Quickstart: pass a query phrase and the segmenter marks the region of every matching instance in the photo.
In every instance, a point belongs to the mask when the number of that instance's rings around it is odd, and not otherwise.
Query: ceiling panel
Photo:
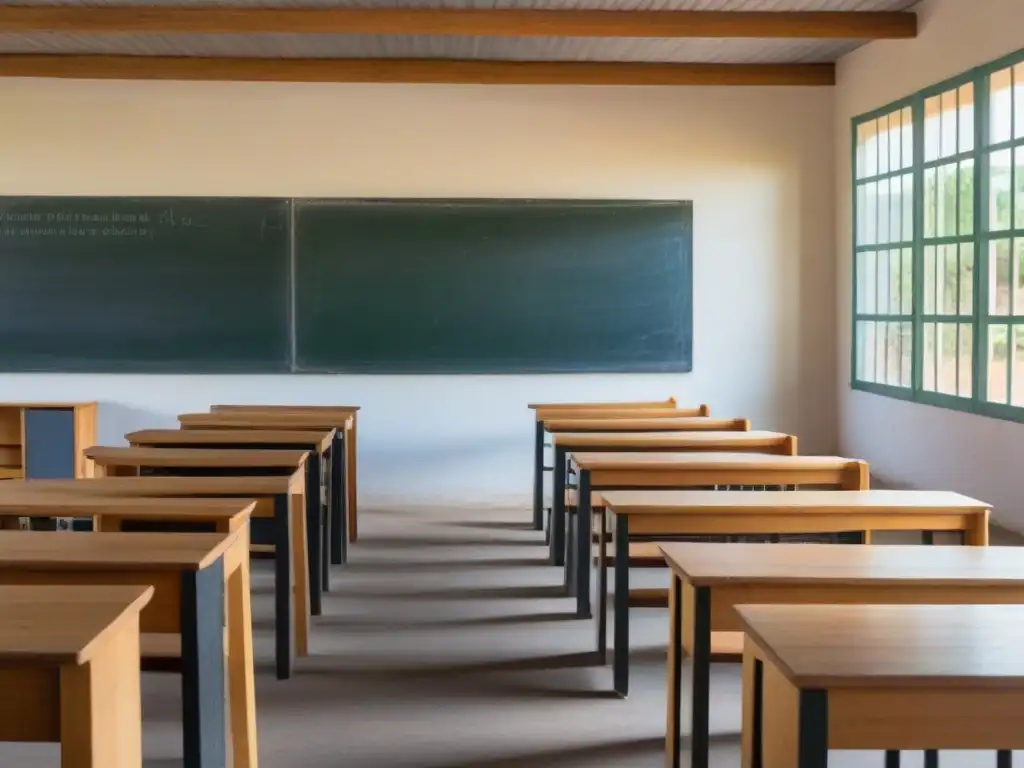
[[[257,35],[82,35],[62,33],[36,33],[28,34],[0,34],[0,53],[75,54],[313,58],[426,58],[561,61],[611,61],[733,63],[828,62],[859,45],[860,41],[838,40],[653,39],[543,38],[504,38],[445,36],[316,35],[273,34]]]

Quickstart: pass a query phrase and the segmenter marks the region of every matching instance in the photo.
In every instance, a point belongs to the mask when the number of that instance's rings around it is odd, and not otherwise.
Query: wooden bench
[[[27,531],[0,531],[0,585],[152,585],[153,597],[140,614],[141,632],[178,635],[181,645],[182,702],[184,761],[191,768],[222,768],[227,764],[225,682],[229,688],[232,751],[236,768],[245,768],[257,765],[249,558],[245,529],[232,533],[141,533],[61,534]]]
[[[1024,604],[1024,567],[1019,548],[976,546],[841,546],[786,544],[739,544],[667,543],[662,546],[671,571],[670,603],[668,723],[667,764],[678,766],[678,727],[681,708],[680,679],[683,653],[689,653],[692,665],[691,745],[693,766],[707,766],[711,654],[716,645],[743,631],[735,606],[758,604],[834,604],[846,611],[865,604],[897,604],[902,611],[915,604]],[[803,635],[819,643],[817,632]],[[964,637],[974,636],[977,630],[973,628]]]
[[[2,586],[0,594],[0,741],[27,742],[60,742],[62,768],[142,768],[140,665],[140,613],[154,595],[153,587],[142,586]]]
[[[1024,748],[1024,733],[1019,720],[1024,701],[1024,661],[1019,650],[1024,642],[1024,605],[745,605],[736,608],[738,623],[746,634],[743,675],[743,708],[742,767],[754,768],[827,768],[830,750],[887,750],[886,766],[899,765],[899,750],[926,750],[925,765],[939,765],[939,750],[993,750],[992,765],[1004,768],[1012,766],[1012,750]]]

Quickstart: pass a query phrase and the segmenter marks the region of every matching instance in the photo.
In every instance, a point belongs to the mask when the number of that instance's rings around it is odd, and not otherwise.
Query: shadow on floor
[[[421,572],[444,573],[462,570],[489,569],[498,569],[518,567],[541,567],[549,564],[549,560],[543,556],[532,558],[509,558],[475,559],[447,562],[404,560],[400,561],[384,560],[364,561],[349,563],[346,567],[346,571],[354,573],[378,573]]]
[[[435,600],[439,601],[478,600],[531,599],[566,598],[566,590],[562,584],[554,585],[517,586],[474,588],[428,589],[404,591],[368,591],[365,587],[355,586],[345,586],[333,587],[330,594],[343,596],[354,594],[370,600],[395,600],[399,601],[416,600]]]
[[[577,620],[575,611],[553,611],[527,614],[507,614],[489,616],[438,618],[406,621],[394,618],[384,618],[365,615],[341,616],[321,616],[316,619],[317,626],[335,628],[347,632],[375,632],[391,630],[400,631],[514,625]],[[273,620],[268,618],[253,619],[253,629],[272,631],[275,625]]]

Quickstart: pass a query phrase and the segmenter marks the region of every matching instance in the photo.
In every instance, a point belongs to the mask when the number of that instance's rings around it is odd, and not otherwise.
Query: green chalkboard
[[[296,368],[301,371],[389,373],[495,373],[691,371],[692,364],[692,206],[680,202],[543,201],[311,201],[295,203],[295,248]]]
[[[177,198],[6,198],[0,198],[0,371],[157,372],[267,372],[291,370],[289,201],[282,200]]]

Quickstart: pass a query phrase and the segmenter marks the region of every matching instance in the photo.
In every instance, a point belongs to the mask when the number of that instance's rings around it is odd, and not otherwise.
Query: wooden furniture
[[[154,593],[152,586],[78,586],[0,587],[0,741],[60,742],[62,768],[142,768],[140,666],[140,612],[150,601]]]
[[[699,453],[573,453],[572,458],[579,468],[580,481],[577,511],[573,517],[570,541],[572,559],[567,558],[567,576],[574,573],[578,617],[591,617],[591,549],[592,521],[591,495],[594,490],[649,488],[698,488],[725,485],[812,486],[846,490],[867,489],[868,468],[866,463],[846,458],[822,456],[785,456],[745,453]],[[621,697],[628,694],[629,664],[629,641],[628,632],[630,589],[629,584],[628,551],[630,528],[628,514],[618,514],[615,525],[616,566],[615,577],[614,689]],[[607,573],[602,562],[601,575]]]
[[[618,414],[630,415],[647,413],[653,417],[660,416],[668,418],[691,417],[706,417],[711,414],[708,405],[701,405],[695,409],[678,409],[676,399],[672,397],[664,401],[619,402],[603,403],[536,403],[527,405],[534,413],[535,422],[533,518],[535,530],[542,530],[544,526],[543,492],[545,471],[551,471],[544,464],[545,433],[549,428],[546,422],[551,419],[563,418],[582,419],[588,418],[599,419],[611,418]]]
[[[710,431],[721,432],[751,430],[747,419],[715,419],[703,417],[668,418],[603,419],[599,418],[578,419],[574,418],[564,418],[544,419],[541,423],[544,429],[553,434],[564,433],[582,434],[589,433],[651,433],[659,431],[682,432]],[[554,452],[552,492],[553,496],[552,519],[556,514],[558,504],[555,500],[564,488],[566,480],[566,457],[569,449],[564,445],[560,451],[557,445],[553,445]],[[549,530],[548,543],[553,549],[553,564],[562,565],[564,561],[563,547],[555,547],[552,541],[553,536]],[[540,470],[535,462],[535,477]]]
[[[146,498],[139,496],[109,496],[93,492],[76,490],[82,486],[104,483],[100,479],[68,483],[62,489],[44,485],[45,481],[10,484],[11,488],[0,488],[0,525],[21,516],[51,517],[61,515],[93,518],[95,531],[167,532],[202,531],[233,532],[246,527],[258,502],[241,498],[202,498],[198,497]],[[288,679],[292,675],[295,655],[308,656],[309,607],[306,595],[307,571],[304,541],[301,529],[288,538],[292,541],[291,553],[302,552],[299,556],[280,558],[276,561],[275,584],[275,660],[278,679]],[[286,511],[281,525],[292,525],[297,521],[305,522],[302,514],[291,516]]]
[[[789,604],[814,603],[850,606],[868,604],[1003,604],[1024,603],[1024,567],[1018,547],[836,546],[823,545],[666,543],[661,545],[672,572],[670,595],[669,693],[668,699],[669,727],[667,759],[678,753],[680,657],[688,648],[693,662],[693,707],[692,766],[707,766],[709,689],[709,666],[716,652],[738,650],[741,638],[733,633],[742,629],[732,608],[740,604],[782,603]],[[817,640],[815,633],[805,637]]]
[[[83,449],[95,443],[97,426],[97,404],[93,402],[71,403],[20,402],[16,403],[0,403],[0,479],[35,478],[74,478],[87,477],[92,474],[92,465],[82,454]]]
[[[0,531],[0,585],[151,585],[154,589],[153,599],[141,612],[142,659],[178,664],[181,669],[184,764],[190,768],[222,768],[227,764],[225,682],[230,688],[232,752],[236,768],[257,765],[248,540],[244,529],[233,533],[108,533],[97,535],[20,531]]]
[[[736,608],[738,623],[745,633],[743,684],[744,714],[742,765],[748,768],[826,768],[830,749],[887,750],[887,766],[899,766],[899,750],[926,750],[926,765],[938,766],[938,750],[998,750],[993,763],[1000,768],[1012,766],[1012,749],[1024,749],[1024,732],[1019,721],[1024,699],[1024,658],[1019,651],[1024,639],[1024,605],[744,605]]]
[[[332,455],[332,477],[340,479],[336,488],[332,486],[329,499],[330,511],[328,526],[332,563],[341,563],[345,541],[350,543],[357,540],[358,531],[357,508],[357,416],[359,408],[355,406],[248,406],[214,405],[210,414],[184,414],[179,416],[179,421],[184,429],[204,428],[211,429],[235,428],[248,429],[284,428],[310,429],[333,428],[337,430]]]
[[[572,594],[576,594],[577,575],[582,574],[589,579],[589,553],[593,505],[591,495],[593,491],[629,488],[712,488],[731,485],[769,485],[778,486],[812,483],[819,486],[847,490],[867,489],[868,480],[866,464],[836,457],[804,457],[732,452],[728,453],[687,451],[672,453],[633,452],[581,453],[573,452],[572,458],[580,473],[577,507],[574,514],[567,516],[564,494],[568,462],[555,461],[555,495],[552,519],[551,556],[555,564],[562,556],[565,564],[565,581]],[[582,614],[589,616],[589,595],[585,595]],[[567,539],[570,543],[565,555],[561,555]],[[576,525],[576,520],[582,520],[584,525]],[[570,530],[566,536],[567,521]]]

